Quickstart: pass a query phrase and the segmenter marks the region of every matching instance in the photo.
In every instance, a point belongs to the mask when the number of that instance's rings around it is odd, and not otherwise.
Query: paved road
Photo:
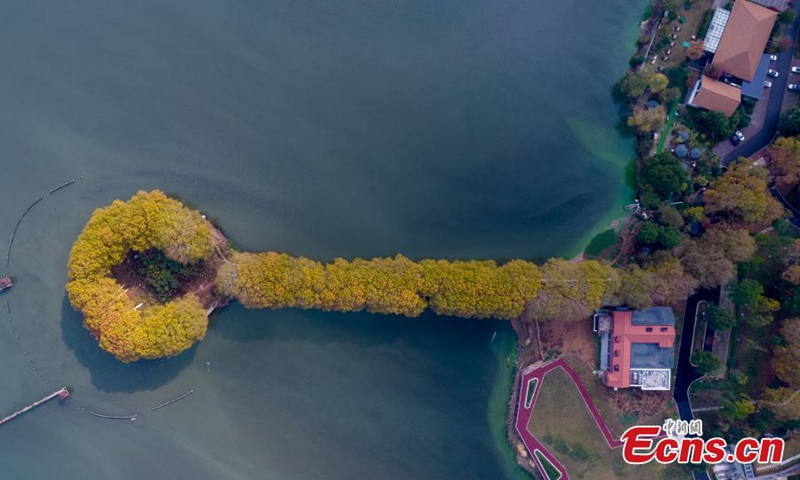
[[[770,192],[777,200],[781,202],[788,211],[792,213],[793,216],[789,220],[790,223],[797,228],[800,229],[800,212],[786,200],[784,196],[774,187],[770,188]]]
[[[770,67],[780,72],[779,78],[769,78],[773,85],[769,103],[763,127],[760,131],[742,143],[722,159],[722,163],[726,166],[732,161],[739,157],[748,157],[769,144],[777,131],[781,107],[786,90],[786,86],[790,77],[794,77],[794,83],[800,83],[800,75],[789,75],[796,37],[800,23],[800,2],[795,2],[793,9],[798,14],[793,24],[785,29],[785,35],[793,39],[792,48],[780,54],[778,60]]]
[[[692,420],[693,416],[688,394],[690,384],[701,376],[690,363],[690,359],[693,341],[693,335],[698,304],[703,301],[712,301],[718,304],[720,292],[719,288],[711,290],[700,290],[688,299],[683,324],[674,391],[673,395],[678,407],[680,418],[687,421]],[[705,472],[693,472],[694,480],[710,480]]]
[[[688,396],[688,389],[690,384],[701,376],[690,363],[690,359],[692,347],[692,341],[698,304],[703,301],[709,301],[718,302],[720,293],[719,289],[708,290],[702,289],[688,299],[685,313],[678,359],[674,392],[674,398],[678,406],[681,420],[693,420],[693,418]]]

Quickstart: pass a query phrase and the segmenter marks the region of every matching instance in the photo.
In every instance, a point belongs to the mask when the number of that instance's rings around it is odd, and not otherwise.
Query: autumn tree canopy
[[[348,260],[340,258],[328,263],[276,252],[253,253],[234,252],[215,265],[214,286],[218,295],[239,300],[247,308],[295,308],[347,312],[361,311],[417,317],[427,308],[437,314],[467,318],[526,318],[572,320],[586,318],[604,303],[621,302],[641,308],[657,303],[670,303],[687,294],[698,284],[671,255],[642,268],[632,266],[620,271],[596,259],[573,262],[553,258],[540,267],[528,261],[513,260],[500,264],[492,260],[453,261],[429,259],[415,262],[403,256]],[[215,251],[213,226],[200,215],[158,191],[137,193],[128,202],[116,201],[108,207],[96,210],[73,246],[68,264],[69,278],[67,289],[71,304],[84,314],[84,325],[98,340],[100,347],[126,362],[177,355],[205,336],[208,320],[203,305],[192,293],[170,300],[155,296],[137,306],[111,273],[131,252],[161,251],[170,260],[184,265],[219,257]]]
[[[177,355],[205,336],[207,326],[207,318],[205,310],[197,298],[190,294],[165,304],[153,303],[138,308],[112,276],[111,269],[122,262],[130,251],[161,250],[170,259],[183,264],[197,262],[208,258],[213,252],[212,227],[198,212],[187,209],[179,202],[157,190],[152,192],[139,192],[126,202],[116,201],[107,207],[96,210],[72,247],[68,264],[69,282],[66,286],[70,303],[84,314],[84,325],[98,340],[100,347],[127,363],[142,358],[157,358]]]
[[[785,320],[780,331],[782,336],[785,341],[785,345],[775,347],[772,361],[772,365],[779,379],[785,382],[796,389],[800,389],[800,371],[797,367],[800,362],[800,318],[794,318]]]
[[[768,150],[770,170],[777,182],[783,185],[792,186],[797,185],[800,181],[800,137],[779,137]]]
[[[693,40],[687,49],[686,54],[688,58],[693,59],[698,59],[704,55],[704,40]]]
[[[708,213],[720,213],[728,216],[731,221],[757,225],[768,224],[783,215],[783,206],[771,196],[767,187],[767,171],[763,167],[747,165],[744,161],[733,164],[726,174],[718,178],[704,196],[705,208]]]

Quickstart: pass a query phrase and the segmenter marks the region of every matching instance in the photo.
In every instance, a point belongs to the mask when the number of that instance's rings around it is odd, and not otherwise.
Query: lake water
[[[178,0],[40,2],[8,0],[0,17],[0,188],[5,202],[0,210],[0,234],[6,239],[22,211],[43,193],[74,177],[78,182],[40,202],[23,221],[16,237],[9,272],[19,283],[6,297],[12,313],[0,307],[0,412],[9,412],[65,384],[73,388],[73,398],[61,407],[55,402],[0,428],[0,473],[7,479],[343,479],[525,479],[510,462],[508,450],[496,440],[498,394],[507,386],[498,374],[514,343],[506,323],[456,320],[427,315],[414,320],[382,316],[291,311],[247,311],[235,304],[214,316],[206,341],[174,360],[122,365],[98,349],[64,298],[65,264],[71,244],[94,208],[142,189],[160,188],[203,210],[243,249],[287,251],[320,259],[402,253],[413,258],[539,258],[574,253],[595,230],[605,227],[627,197],[621,171],[632,155],[630,142],[617,136],[610,87],[624,70],[645,0],[414,1]],[[140,414],[137,422],[96,419],[88,411],[112,415]],[[176,404],[151,413],[150,409],[191,389],[196,393]]]

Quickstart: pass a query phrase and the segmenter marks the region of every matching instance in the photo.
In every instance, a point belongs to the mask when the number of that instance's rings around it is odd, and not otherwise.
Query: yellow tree
[[[779,137],[768,150],[769,167],[777,182],[785,186],[793,186],[800,183],[800,138],[796,137]]]
[[[767,188],[767,171],[762,167],[747,165],[743,161],[739,161],[730,168],[727,173],[718,178],[704,196],[705,208],[708,213],[723,213],[729,216],[732,220],[757,225],[768,224],[783,215],[783,206],[772,197]]]
[[[664,125],[666,112],[663,106],[660,105],[652,108],[649,108],[642,106],[635,107],[632,114],[627,121],[628,126],[635,127],[639,132],[646,133],[651,133],[660,130]]]
[[[98,340],[100,347],[126,362],[147,358],[157,358],[175,355],[188,348],[205,334],[207,316],[204,308],[196,298],[189,296],[164,305],[144,304],[141,310],[136,308],[121,286],[112,278],[111,269],[122,262],[130,251],[161,250],[174,260],[183,263],[196,262],[209,258],[213,252],[212,227],[198,212],[187,209],[179,202],[156,190],[152,192],[138,192],[127,202],[115,201],[110,206],[96,210],[74,244],[69,257],[67,293],[72,305],[84,314],[84,325]]]
[[[782,421],[792,421],[800,418],[800,390],[795,390],[791,388],[779,387],[777,388],[766,388],[762,394],[759,404],[765,407],[775,414],[776,418]]]
[[[618,272],[606,264],[598,261],[590,260],[574,263],[557,258],[548,260],[541,268],[542,284],[538,293],[531,303],[527,314],[533,318],[547,320],[557,319],[566,321],[586,318],[604,303],[611,300],[619,290],[621,281]]]
[[[786,343],[786,345],[775,347],[773,351],[772,365],[779,379],[793,387],[800,388],[800,371],[797,367],[800,362],[800,318],[785,319],[780,331]]]

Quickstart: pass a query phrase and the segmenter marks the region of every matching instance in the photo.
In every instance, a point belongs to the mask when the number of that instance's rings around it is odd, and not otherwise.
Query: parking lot
[[[788,89],[788,86],[784,95],[781,110],[781,115],[790,108],[798,106],[800,103],[800,91],[793,91]],[[800,74],[786,73],[789,75],[787,84],[795,84],[800,85]],[[792,57],[791,67],[800,67],[800,58]]]

